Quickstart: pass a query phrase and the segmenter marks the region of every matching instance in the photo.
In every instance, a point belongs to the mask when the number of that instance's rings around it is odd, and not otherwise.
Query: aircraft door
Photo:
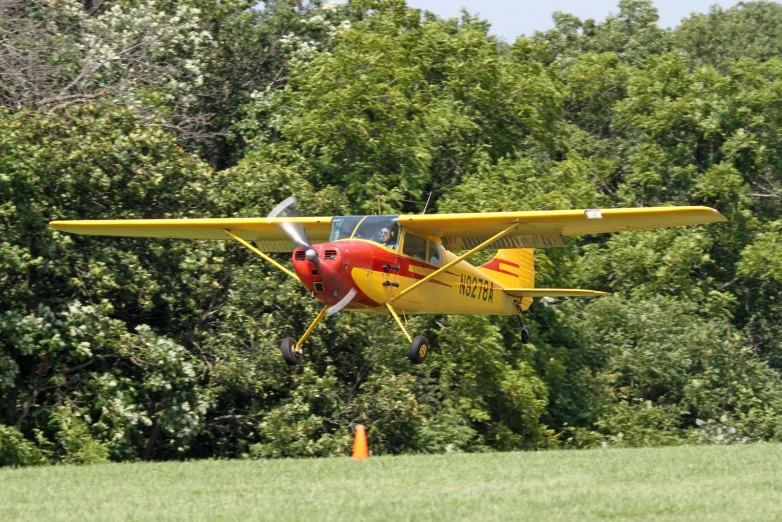
[[[398,293],[399,285],[399,274],[401,269],[399,255],[399,244],[401,233],[401,227],[397,220],[397,216],[366,216],[356,228],[352,238],[373,242],[378,246],[371,249],[372,255],[372,272],[373,284],[382,286],[384,295],[388,300]]]
[[[384,255],[388,255],[387,259],[388,263],[383,264],[385,279],[384,285],[387,284],[391,298],[399,292],[399,274],[402,267],[399,255],[402,237],[402,229],[398,222],[395,221],[392,226],[388,227],[390,236],[390,239],[387,244],[387,247],[395,251],[393,252],[384,251]]]
[[[402,237],[402,243],[398,252],[399,262],[403,274],[407,274],[400,283],[402,286],[408,286],[425,274],[422,263],[426,263],[427,257],[427,240],[413,232],[405,231]],[[420,303],[420,294],[414,292],[409,294],[405,297],[405,301],[416,303]]]

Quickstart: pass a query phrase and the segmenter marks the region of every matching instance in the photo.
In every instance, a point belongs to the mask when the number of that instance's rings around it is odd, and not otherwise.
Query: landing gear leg
[[[298,342],[294,338],[290,337],[283,339],[280,348],[284,359],[287,364],[292,366],[298,364],[302,353],[301,346],[318,324],[322,321],[329,307],[327,304],[321,311],[310,326],[306,331]]]
[[[396,312],[390,304],[386,303],[387,307],[408,340],[411,344],[409,352],[409,358],[412,364],[419,364],[423,363],[429,351],[429,343],[426,337],[421,335],[411,338],[409,334],[405,328]]]
[[[522,344],[528,344],[531,339],[531,335],[529,330],[524,323],[521,317],[522,310],[518,304],[517,305],[518,313],[517,317],[519,321],[520,325],[520,338]]]

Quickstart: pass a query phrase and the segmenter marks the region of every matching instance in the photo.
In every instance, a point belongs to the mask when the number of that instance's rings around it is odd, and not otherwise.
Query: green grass
[[[360,463],[347,458],[270,461],[200,461],[184,463],[148,463],[0,469],[0,520],[391,520],[724,520],[739,521],[782,520],[782,445],[767,444],[746,446],[538,452],[389,457],[375,457]]]

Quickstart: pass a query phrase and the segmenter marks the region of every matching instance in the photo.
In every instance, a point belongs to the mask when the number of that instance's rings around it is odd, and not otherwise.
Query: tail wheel
[[[293,366],[298,364],[301,356],[301,352],[296,350],[296,339],[290,337],[283,339],[280,348],[283,357],[285,361],[289,366]]]
[[[516,302],[516,306],[518,311],[517,317],[520,325],[520,336],[522,344],[526,344],[530,342],[531,338],[531,334],[529,330],[524,323],[521,317],[522,311],[520,307],[518,302]]]
[[[419,335],[414,338],[410,347],[409,356],[410,361],[414,364],[419,364],[423,363],[429,351],[429,344],[428,340],[425,336]]]

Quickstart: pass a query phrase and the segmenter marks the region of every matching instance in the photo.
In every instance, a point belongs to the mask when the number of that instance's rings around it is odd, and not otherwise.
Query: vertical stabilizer
[[[507,288],[534,288],[535,276],[533,249],[500,249],[495,256],[487,263],[476,268]],[[528,309],[532,302],[532,298],[524,297],[521,302],[523,311]]]

